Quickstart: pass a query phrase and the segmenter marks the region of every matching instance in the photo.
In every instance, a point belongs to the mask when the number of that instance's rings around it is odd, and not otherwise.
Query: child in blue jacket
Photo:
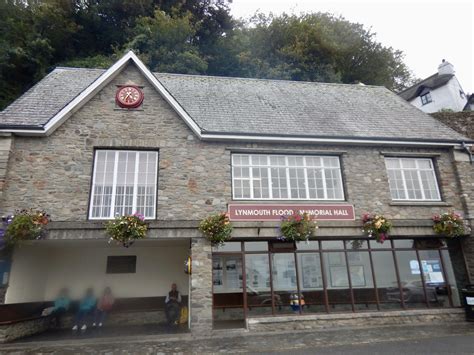
[[[87,329],[86,321],[88,316],[92,314],[95,309],[96,303],[96,298],[92,288],[87,288],[85,295],[80,302],[78,311],[76,314],[72,330],[76,331],[81,323],[82,325],[81,330],[84,331]]]

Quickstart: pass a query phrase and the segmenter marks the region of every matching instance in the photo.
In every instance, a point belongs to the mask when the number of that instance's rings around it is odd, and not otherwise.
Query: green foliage
[[[100,68],[105,69],[110,67],[114,62],[114,56],[107,56],[99,54],[91,57],[80,58],[76,58],[60,63],[60,66],[72,67],[87,68]]]
[[[196,34],[196,29],[191,20],[191,16],[189,13],[180,17],[169,15],[162,11],[157,10],[153,17],[145,17],[138,19],[136,27],[132,30],[133,36],[132,40],[125,46],[136,51],[152,70],[162,72],[188,73],[193,74],[204,73],[207,68],[207,63],[200,56],[198,46],[193,43],[192,39]]]
[[[6,227],[5,238],[7,244],[14,245],[21,241],[40,239],[45,235],[45,226],[50,222],[49,216],[43,211],[35,211],[31,209],[29,210],[24,210],[18,211],[12,219],[7,228]]]
[[[143,215],[136,214],[131,215],[127,215],[121,216],[116,217],[113,221],[109,221],[105,223],[106,233],[110,236],[109,242],[114,241],[124,246],[124,247],[128,247],[133,244],[135,240],[142,239],[146,237],[148,226],[144,219]]]
[[[220,213],[218,214],[212,215],[206,218],[201,221],[198,228],[201,233],[210,241],[212,245],[219,245],[223,244],[231,238],[232,228],[233,230],[232,224],[230,223],[228,215],[225,213]]]
[[[440,215],[434,215],[432,219],[433,219],[433,229],[436,234],[451,238],[458,237],[464,235],[466,231],[462,217],[458,214],[453,211],[449,211],[451,212],[446,212]]]
[[[0,102],[0,110],[39,80],[56,65],[107,68],[127,49],[133,49],[152,70],[165,72],[280,79],[383,85],[395,91],[399,91],[412,83],[412,76],[403,62],[403,53],[376,42],[375,34],[360,25],[326,13],[314,13],[295,15],[266,16],[258,13],[247,22],[239,22],[231,17],[229,7],[230,0],[195,0],[183,1],[161,0],[30,0],[24,1],[0,0]]]
[[[302,214],[298,213],[282,219],[280,227],[282,236],[281,239],[285,241],[293,242],[298,241],[305,241],[314,236],[317,228],[318,228],[316,223],[309,214],[305,213]]]

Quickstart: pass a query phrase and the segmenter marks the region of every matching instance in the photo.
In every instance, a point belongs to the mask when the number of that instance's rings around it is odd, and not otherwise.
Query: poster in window
[[[321,274],[320,265],[319,255],[311,254],[301,254],[301,264],[303,287],[304,289],[321,288],[322,286],[322,278]]]
[[[422,268],[426,283],[444,283],[444,279],[442,271],[441,266],[440,260],[421,260],[421,262]]]
[[[255,257],[246,259],[247,277],[247,287],[254,291],[257,290],[259,291],[268,289],[270,286],[270,280],[268,260],[267,256],[263,256],[261,257]]]
[[[355,266],[350,266],[350,271],[352,287],[362,287],[366,286],[366,282],[365,278],[364,267],[363,265],[353,265]]]
[[[331,265],[345,265],[343,258],[343,253],[339,252],[331,252],[333,253],[328,253],[329,263]]]
[[[242,289],[242,264],[241,259],[232,258],[225,261],[225,287],[228,289]]]
[[[222,286],[223,284],[223,274],[222,259],[220,258],[214,258],[213,261],[213,285],[216,286]]]
[[[330,268],[330,272],[331,286],[334,287],[348,287],[349,285],[348,279],[347,270],[346,266],[331,266]]]

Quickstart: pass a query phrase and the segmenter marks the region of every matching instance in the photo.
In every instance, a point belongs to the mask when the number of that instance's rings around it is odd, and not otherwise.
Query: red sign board
[[[299,213],[307,213],[312,216],[317,220],[355,220],[354,205],[344,204],[323,205],[321,204],[228,204],[228,210],[230,221],[280,221],[282,216],[287,216]]]

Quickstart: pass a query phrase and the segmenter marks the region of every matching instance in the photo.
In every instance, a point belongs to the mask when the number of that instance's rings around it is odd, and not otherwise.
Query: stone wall
[[[399,311],[374,312],[336,314],[309,315],[303,316],[291,316],[271,317],[251,318],[247,319],[247,327],[250,332],[263,332],[301,330],[315,329],[313,330],[332,329],[339,327],[362,327],[385,326],[389,325],[434,323],[443,324],[450,322],[459,322],[464,320],[464,312],[460,309],[442,309],[440,310],[421,310]]]
[[[49,317],[39,317],[39,318],[17,322],[9,324],[0,324],[0,343],[4,343],[13,341],[13,340],[21,338],[46,331],[49,327],[51,320]]]
[[[437,119],[453,129],[469,138],[474,140],[474,111],[464,111],[462,112],[441,112],[433,113],[430,115]]]
[[[209,334],[212,330],[212,257],[211,244],[202,238],[193,238],[191,247],[192,265],[190,300],[190,312],[191,330],[194,335],[202,335]]]
[[[5,186],[8,164],[9,159],[12,148],[13,139],[10,134],[2,134],[0,137],[0,202],[2,198]]]

